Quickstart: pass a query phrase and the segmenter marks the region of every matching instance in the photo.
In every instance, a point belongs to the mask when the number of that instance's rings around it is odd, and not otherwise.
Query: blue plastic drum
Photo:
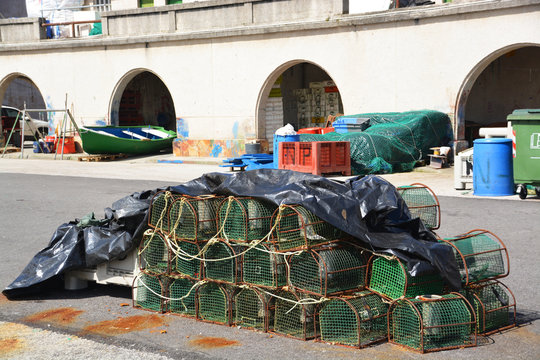
[[[279,167],[279,143],[282,142],[296,142],[300,141],[300,135],[284,135],[286,136],[278,135],[274,135],[273,146],[273,159],[274,169],[278,169]]]
[[[505,196],[514,195],[513,161],[512,154],[512,140],[504,138],[488,138],[474,140],[473,161],[473,194],[479,196]]]

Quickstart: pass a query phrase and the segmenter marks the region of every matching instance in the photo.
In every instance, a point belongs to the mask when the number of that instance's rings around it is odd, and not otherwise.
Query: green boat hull
[[[177,137],[175,131],[165,130],[163,127],[151,126],[93,126],[80,128],[79,132],[82,142],[83,150],[89,154],[124,154],[137,155],[157,153],[165,149],[171,149],[173,140]],[[112,133],[139,131],[138,129],[147,129],[156,130],[163,133],[168,137],[150,139],[126,138],[115,136]]]

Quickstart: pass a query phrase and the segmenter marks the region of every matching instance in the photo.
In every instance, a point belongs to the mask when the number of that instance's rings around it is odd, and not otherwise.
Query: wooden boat
[[[79,128],[79,133],[82,140],[82,145],[85,152],[89,154],[151,154],[172,147],[172,142],[176,137],[176,132],[167,130],[162,127],[145,125],[147,126],[87,126]]]

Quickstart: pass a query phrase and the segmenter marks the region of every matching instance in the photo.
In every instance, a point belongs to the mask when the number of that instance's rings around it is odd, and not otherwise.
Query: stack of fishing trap
[[[160,192],[153,198],[149,213],[149,229],[144,235],[139,248],[141,271],[133,286],[133,302],[136,307],[158,312],[166,312],[195,318],[202,321],[269,332],[303,340],[315,340],[349,347],[362,348],[385,340],[421,352],[476,346],[476,334],[487,334],[514,326],[516,310],[514,294],[497,279],[508,275],[508,252],[500,239],[488,231],[478,230],[438,241],[452,248],[458,264],[464,289],[459,293],[448,293],[439,273],[411,276],[406,263],[394,256],[376,254],[361,248],[353,238],[317,216],[301,205],[282,205],[278,207],[266,201],[250,197],[224,197],[212,196],[192,197]],[[440,227],[440,205],[435,195],[426,185],[414,184],[398,188],[412,216],[420,218],[430,231]]]

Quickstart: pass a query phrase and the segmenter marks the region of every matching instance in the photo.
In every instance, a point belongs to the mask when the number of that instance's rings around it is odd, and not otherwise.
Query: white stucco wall
[[[261,137],[261,127],[257,130],[257,114],[263,88],[271,75],[277,78],[276,70],[288,62],[309,61],[323,68],[336,83],[340,91],[346,114],[374,111],[404,111],[416,109],[434,109],[454,115],[460,89],[473,70],[487,65],[486,58],[500,49],[517,44],[540,44],[539,20],[540,16],[540,1],[522,7],[502,9],[492,8],[488,11],[425,17],[421,17],[425,10],[411,10],[405,19],[370,23],[361,16],[345,15],[335,27],[308,28],[304,25],[292,26],[287,30],[258,31],[238,33],[193,36],[147,37],[145,43],[136,38],[96,40],[94,46],[78,47],[77,43],[55,48],[19,46],[18,51],[8,51],[0,46],[0,79],[15,73],[23,74],[33,81],[42,93],[48,107],[63,109],[66,93],[76,119],[81,124],[90,124],[108,119],[114,89],[123,76],[135,69],[148,69],[161,78],[171,93],[177,115],[188,122],[190,139],[224,139]]]

